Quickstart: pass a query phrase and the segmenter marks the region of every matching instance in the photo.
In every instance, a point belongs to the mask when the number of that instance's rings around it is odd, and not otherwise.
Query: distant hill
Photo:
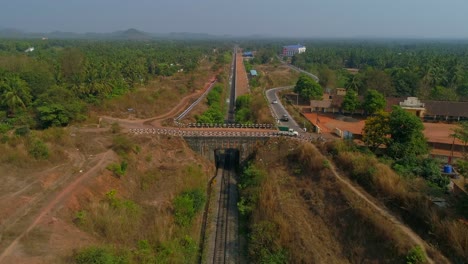
[[[125,30],[108,33],[98,33],[92,32],[84,33],[80,33],[57,31],[46,33],[31,33],[11,28],[0,29],[0,38],[18,38],[22,39],[39,38],[45,37],[51,39],[104,39],[127,40],[140,40],[163,39],[227,39],[232,38],[232,36],[226,35],[220,36],[203,33],[178,32],[164,33],[147,33],[134,28],[132,28]]]

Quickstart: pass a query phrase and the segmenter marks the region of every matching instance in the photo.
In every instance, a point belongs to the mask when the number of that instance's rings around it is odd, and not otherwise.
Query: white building
[[[293,45],[283,46],[283,50],[282,55],[284,56],[291,57],[295,55],[295,54],[299,54],[304,52],[306,51],[306,47],[302,45],[296,44],[298,45]]]

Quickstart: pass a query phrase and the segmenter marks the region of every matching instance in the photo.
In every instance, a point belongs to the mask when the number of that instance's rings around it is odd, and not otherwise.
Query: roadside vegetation
[[[225,90],[222,85],[218,84],[217,83],[207,95],[206,102],[207,100],[208,109],[199,116],[196,117],[197,123],[216,124],[220,124],[224,123],[225,117],[225,109],[226,105],[223,100],[224,98]]]

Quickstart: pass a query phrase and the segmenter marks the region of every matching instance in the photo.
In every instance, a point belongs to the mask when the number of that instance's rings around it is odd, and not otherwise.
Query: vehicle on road
[[[279,132],[280,135],[291,136],[298,136],[299,134],[298,132],[293,129],[286,126],[278,126]]]
[[[276,99],[272,101],[272,104],[277,104],[277,100]]]
[[[290,136],[295,137],[299,135],[299,133],[291,128],[292,129],[288,129],[288,131],[281,131],[277,132],[280,134],[278,135]]]
[[[289,121],[289,119],[288,115],[284,114],[281,118],[280,120],[285,122]]]

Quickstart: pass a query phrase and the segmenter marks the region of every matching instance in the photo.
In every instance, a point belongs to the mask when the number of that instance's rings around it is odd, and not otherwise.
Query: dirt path
[[[432,264],[436,263],[428,256],[426,248],[428,247],[427,243],[422,239],[412,230],[394,216],[389,210],[378,205],[369,199],[362,191],[357,188],[345,178],[339,175],[331,161],[330,162],[330,168],[335,177],[342,183],[345,185],[353,192],[362,199],[372,208],[383,216],[391,222],[410,238],[415,244],[421,246],[425,253],[427,258],[427,262]],[[445,262],[450,263],[448,260]]]
[[[146,126],[151,127],[161,127],[161,121],[171,118],[176,117],[180,113],[184,111],[189,105],[199,97],[203,95],[203,94],[210,86],[211,82],[206,82],[204,89],[188,95],[182,98],[177,105],[167,112],[158,116],[145,119],[138,119],[132,120],[117,118],[106,116],[101,116],[101,120],[109,122],[117,122],[125,128],[134,128]]]
[[[87,171],[83,173],[71,182],[65,186],[54,196],[46,202],[46,204],[33,219],[32,221],[23,232],[12,241],[0,255],[0,264],[8,256],[12,254],[14,250],[23,237],[24,237],[36,227],[41,221],[47,215],[51,214],[52,209],[57,207],[63,203],[66,199],[80,188],[80,186],[84,181],[89,179],[94,176],[102,169],[112,160],[112,156],[113,152],[110,150],[99,154],[94,157],[93,161],[97,161],[97,163]]]

